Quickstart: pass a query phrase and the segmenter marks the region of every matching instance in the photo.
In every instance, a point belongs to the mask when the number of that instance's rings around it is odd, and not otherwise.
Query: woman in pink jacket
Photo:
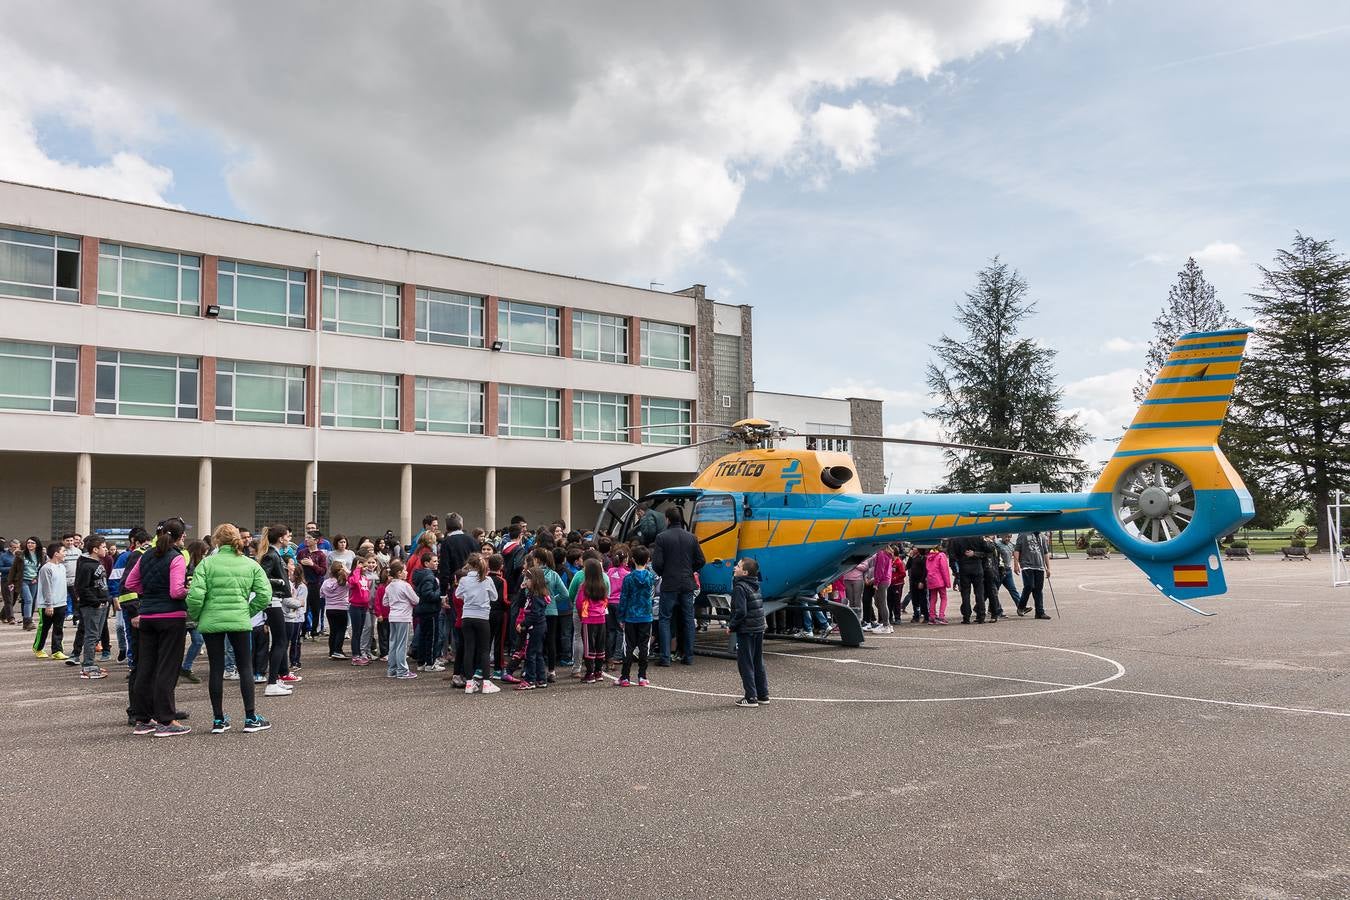
[[[929,552],[926,559],[926,583],[929,599],[928,604],[930,620],[933,624],[946,625],[945,613],[947,604],[947,589],[952,586],[950,562],[945,552],[939,547],[934,547]]]
[[[893,632],[890,620],[889,595],[894,573],[894,549],[891,544],[880,549],[873,558],[872,579],[874,590],[872,602],[875,623],[863,630],[881,634],[889,634]]]

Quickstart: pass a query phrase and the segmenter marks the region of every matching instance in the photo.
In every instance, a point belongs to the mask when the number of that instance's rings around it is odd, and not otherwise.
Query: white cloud
[[[951,61],[1023,43],[1037,27],[1063,21],[1068,0],[911,0],[901,6],[882,0],[833,5],[777,3],[772,12],[702,0],[662,8],[642,4],[554,6],[489,3],[352,6],[336,17],[315,1],[269,6],[264,30],[249,3],[183,7],[170,21],[147,0],[93,6],[49,0],[18,0],[7,9],[0,77],[27,63],[10,51],[25,46],[35,59],[59,60],[60,77],[128,99],[99,120],[94,102],[70,122],[106,133],[121,109],[143,138],[157,114],[197,127],[235,153],[226,176],[235,202],[250,218],[498,261],[645,283],[696,257],[734,217],[747,183],[782,171],[818,179],[821,167],[848,172],[868,166],[884,148],[878,121],[904,119],[905,112],[856,104],[849,91],[932,74]],[[167,173],[124,159],[83,189],[154,196],[167,186]],[[0,133],[11,150],[38,115],[51,114],[49,104],[20,110]],[[49,182],[61,174],[6,163],[0,175]]]
[[[1092,441],[1080,455],[1091,463],[1107,458],[1115,451],[1115,444],[1108,439],[1119,438],[1134,416],[1138,407],[1131,392],[1140,374],[1140,369],[1122,368],[1106,373],[1090,376],[1067,383],[1063,388],[1065,403],[1064,414],[1077,414],[1081,424],[1087,429]]]
[[[870,166],[873,162],[879,149],[877,139],[878,118],[874,112],[858,100],[847,108],[822,102],[810,119],[809,127],[812,137],[831,153],[839,166],[844,172],[852,172]]]
[[[67,73],[51,66],[35,64],[27,56],[12,50],[0,66],[0,178],[110,196],[139,202],[167,205],[164,194],[174,181],[171,170],[155,165],[136,153],[117,148],[126,140],[148,140],[155,134],[155,124],[122,93],[104,84],[80,84]],[[42,149],[35,120],[41,112],[56,117],[65,124],[86,130],[94,146],[106,153],[106,161],[92,166],[54,158]]]
[[[932,399],[926,390],[915,390],[883,387],[870,379],[846,379],[840,384],[822,391],[822,396],[841,399],[852,398],[861,398],[878,400],[903,408],[905,415],[917,408],[925,407],[932,403]]]
[[[1214,241],[1199,250],[1193,251],[1190,255],[1203,265],[1238,265],[1246,262],[1247,258],[1245,251],[1238,245],[1230,242]]]
[[[1172,255],[1161,252],[1148,253],[1143,257],[1141,261],[1156,265],[1163,265],[1173,261]]]
[[[1113,337],[1104,342],[1101,346],[1101,351],[1109,353],[1128,353],[1141,352],[1147,349],[1148,345],[1147,341],[1134,341],[1119,337]]]

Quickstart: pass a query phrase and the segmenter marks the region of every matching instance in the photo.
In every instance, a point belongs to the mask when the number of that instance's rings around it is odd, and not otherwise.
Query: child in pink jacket
[[[946,554],[941,548],[935,547],[930,550],[926,558],[926,584],[928,592],[928,604],[930,620],[933,624],[946,624],[945,614],[947,603],[947,589],[952,586],[950,563]]]

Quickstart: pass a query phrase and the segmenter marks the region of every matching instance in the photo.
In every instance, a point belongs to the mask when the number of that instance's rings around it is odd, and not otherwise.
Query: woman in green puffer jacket
[[[233,524],[223,524],[212,534],[212,543],[217,549],[215,554],[202,559],[194,571],[187,602],[188,617],[196,622],[205,640],[209,663],[209,691],[214,716],[212,734],[218,734],[230,729],[230,723],[223,710],[224,651],[226,638],[230,641],[237,662],[241,692],[245,709],[244,732],[254,732],[269,729],[270,723],[255,711],[251,644],[252,618],[268,606],[272,597],[271,585],[260,565],[246,554],[241,534]]]

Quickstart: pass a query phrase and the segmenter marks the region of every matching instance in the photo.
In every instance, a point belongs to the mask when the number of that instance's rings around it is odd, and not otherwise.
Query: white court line
[[[1116,680],[1125,674],[1125,667],[1117,661],[1085,651],[1071,649],[1002,641],[950,638],[906,638],[910,640],[924,640],[969,643],[997,644],[1081,655],[1109,664],[1117,670],[1105,678],[1085,684],[1070,684],[974,673],[920,668],[885,663],[769,651],[771,655],[785,656],[841,663],[847,663],[987,679],[994,679],[1049,686],[1051,689],[1002,694],[954,697],[900,698],[831,698],[809,697],[776,697],[772,699],[797,702],[880,704],[926,703],[943,703],[1006,699],[1064,693],[1090,688]],[[648,688],[682,694],[734,698],[742,695],[675,688],[652,684]]]
[[[1263,598],[1236,597],[1225,594],[1220,594],[1200,599],[1222,602],[1231,601],[1261,602],[1278,605],[1295,606],[1302,605],[1309,600],[1282,600]],[[1078,589],[1089,593],[1112,596],[1127,596],[1146,597],[1166,599],[1158,592],[1145,592],[1114,590],[1104,590],[1091,587],[1094,582],[1086,582],[1077,585]]]
[[[1345,718],[1350,718],[1350,712],[1232,701],[1101,686],[1124,675],[1124,667],[1119,662],[1084,651],[1011,642],[968,639],[892,636],[882,636],[900,640],[997,644],[1074,653],[1108,662],[1119,668],[1117,673],[1099,681],[1081,685],[1076,685],[1011,677],[931,669],[832,657],[769,651],[773,655],[850,664],[868,665],[925,672],[1057,686],[1059,690],[1039,691],[971,697],[937,698],[817,698],[777,697],[772,699],[801,702],[836,703],[916,703],[1018,698],[1084,690],[1204,703],[1214,705]],[[742,695],[648,685],[649,688],[683,694],[735,699]]]

